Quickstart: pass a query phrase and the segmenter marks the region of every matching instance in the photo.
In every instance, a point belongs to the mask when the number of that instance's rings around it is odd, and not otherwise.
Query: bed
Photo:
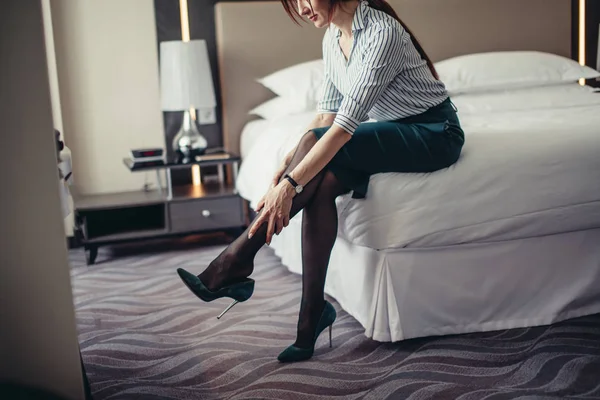
[[[365,335],[379,341],[397,341],[411,338],[542,325],[579,316],[600,312],[600,121],[600,93],[572,82],[558,84],[503,87],[452,96],[467,138],[461,159],[449,169],[427,174],[378,174],[371,178],[368,198],[360,201],[344,195],[338,199],[339,229],[326,281],[326,292],[365,327]],[[236,188],[253,206],[261,198],[283,156],[294,146],[315,113],[306,110],[277,118],[257,119],[248,112],[275,96],[258,80],[272,72],[320,58],[322,32],[310,27],[300,28],[291,23],[277,2],[218,3],[216,16],[225,144],[229,151],[241,152],[242,160]],[[487,52],[532,51],[564,57],[571,56],[571,3],[557,0],[397,0],[390,2],[409,25],[438,66],[447,59]],[[301,214],[270,244],[290,272],[301,273],[300,237]],[[260,21],[269,20],[268,28],[258,28]]]

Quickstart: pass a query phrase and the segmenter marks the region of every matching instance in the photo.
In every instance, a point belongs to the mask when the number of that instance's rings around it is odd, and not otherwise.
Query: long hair
[[[431,72],[436,79],[440,78],[431,60],[420,43],[408,27],[399,17],[395,11],[387,1],[383,0],[367,0],[370,7],[383,12],[389,15],[398,21],[409,34],[412,42],[417,51],[423,60],[425,60]],[[296,0],[280,0],[286,12],[294,22],[298,23],[297,18],[302,18],[295,6]],[[330,23],[335,11],[341,4],[349,0],[329,0],[330,5],[329,10],[329,15]]]

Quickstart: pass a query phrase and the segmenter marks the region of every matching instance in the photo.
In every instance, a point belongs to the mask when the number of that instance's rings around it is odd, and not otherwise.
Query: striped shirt
[[[323,56],[325,68],[322,97],[317,106],[317,113],[336,113],[334,124],[353,134],[359,124],[371,118],[378,121],[393,120],[419,114],[444,101],[448,96],[445,85],[433,76],[425,60],[421,58],[408,33],[397,20],[383,12],[369,7],[367,1],[361,0],[355,13],[352,24],[353,42],[348,62],[339,46],[340,30],[332,24],[327,30],[323,39]]]

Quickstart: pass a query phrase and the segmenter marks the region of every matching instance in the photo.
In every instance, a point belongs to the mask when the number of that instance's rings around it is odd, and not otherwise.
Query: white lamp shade
[[[163,111],[182,111],[194,107],[195,109],[216,107],[215,94],[206,43],[204,40],[193,40],[188,42],[178,41],[166,41],[160,43],[160,73],[161,95],[161,107]]]

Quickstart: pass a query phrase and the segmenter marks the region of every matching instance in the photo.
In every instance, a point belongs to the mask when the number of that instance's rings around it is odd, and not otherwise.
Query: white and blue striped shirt
[[[362,0],[355,13],[352,24],[353,44],[347,61],[339,45],[340,30],[333,25],[328,28],[323,39],[323,56],[325,67],[323,94],[317,108],[317,113],[336,113],[334,124],[353,134],[359,124],[371,118],[378,121],[393,120],[419,114],[449,98],[444,84],[435,78],[413,44],[409,34],[397,20],[381,11],[369,7],[367,2]]]

